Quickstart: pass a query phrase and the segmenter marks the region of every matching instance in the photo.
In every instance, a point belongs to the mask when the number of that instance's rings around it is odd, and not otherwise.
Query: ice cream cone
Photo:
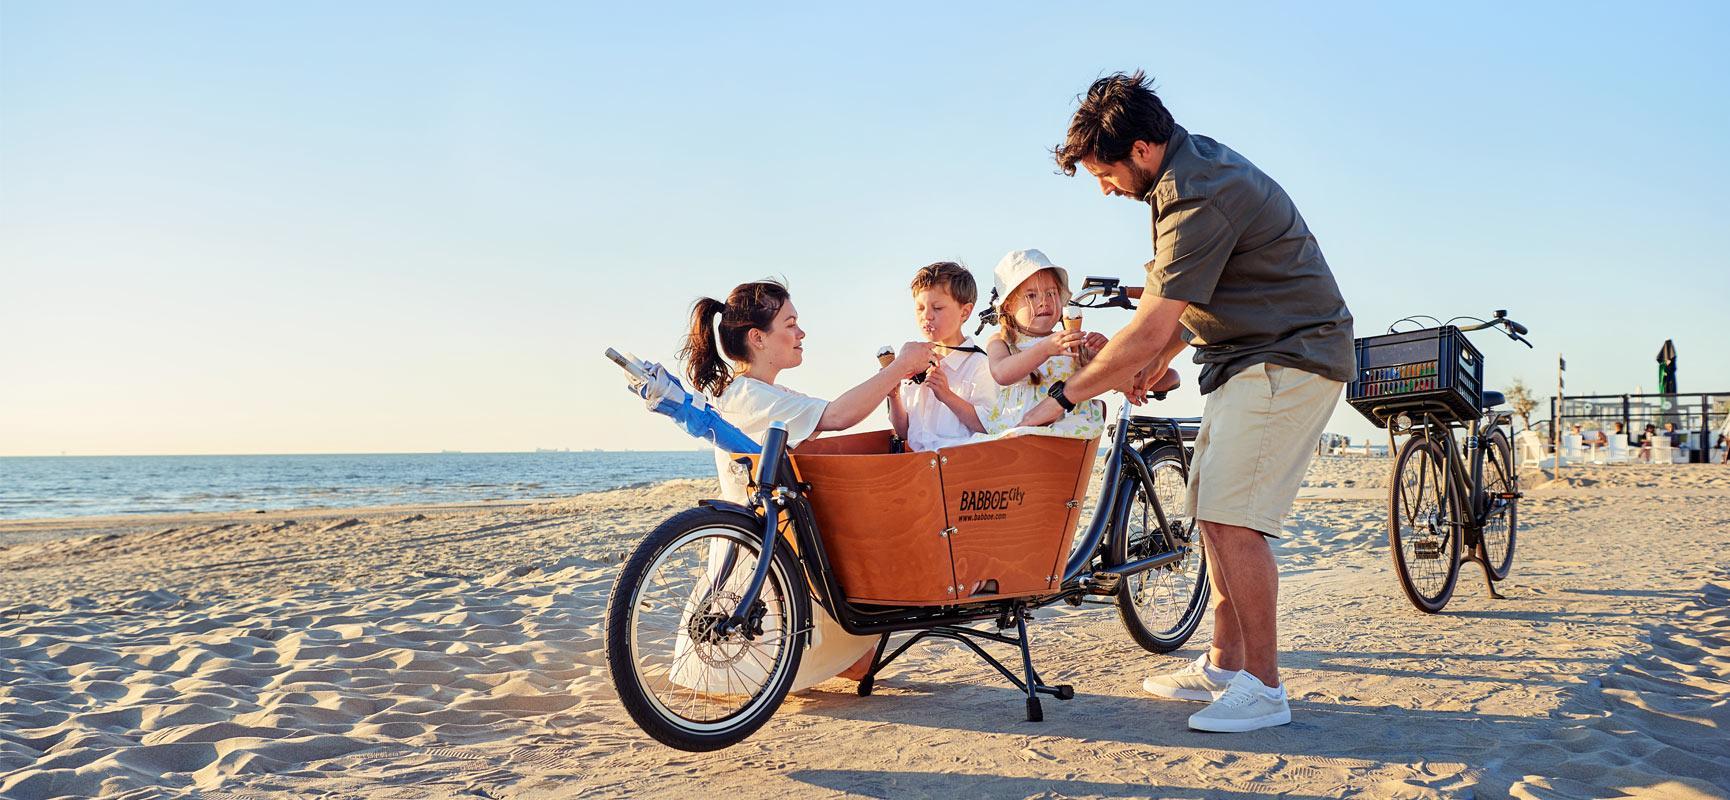
[[[881,367],[886,368],[895,360],[895,353],[893,349],[887,346],[882,346],[877,353],[877,358]]]

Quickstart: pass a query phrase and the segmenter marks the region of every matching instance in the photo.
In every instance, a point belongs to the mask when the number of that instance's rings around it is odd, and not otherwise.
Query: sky
[[[1240,151],[1287,188],[1317,237],[1364,336],[1410,314],[1482,316],[1500,308],[1530,327],[1535,349],[1479,333],[1491,388],[1521,378],[1548,397],[1563,353],[1569,394],[1655,390],[1655,352],[1674,339],[1682,391],[1730,391],[1726,191],[1730,178],[1730,5],[1102,3],[1088,12],[1047,4],[667,4],[298,2],[294,4],[3,2],[0,20],[0,455],[685,449],[698,443],[642,407],[601,352],[609,346],[671,364],[695,299],[768,275],[787,280],[807,333],[805,362],[780,382],[831,398],[872,374],[876,347],[915,337],[907,280],[924,263],[958,259],[988,287],[993,264],[1010,249],[1038,247],[1076,276],[1109,274],[1140,285],[1151,250],[1147,205],[1101,195],[1092,180],[1059,175],[1050,157],[1085,86],[1104,73],[1145,69],[1180,124]],[[1160,408],[1175,416],[1201,413],[1187,355],[1178,364],[1190,385]],[[1342,402],[1328,429],[1360,438],[1373,430]],[[1128,318],[1096,310],[1087,325],[1110,335]]]

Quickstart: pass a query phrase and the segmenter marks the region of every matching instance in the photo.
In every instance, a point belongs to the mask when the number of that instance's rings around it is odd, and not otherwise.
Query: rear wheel
[[[1401,448],[1390,489],[1389,538],[1396,574],[1407,597],[1414,606],[1428,613],[1440,612],[1450,598],[1458,578],[1461,537],[1459,526],[1455,522],[1455,506],[1447,481],[1447,466],[1442,446],[1422,436],[1411,436]]]
[[[1518,493],[1517,475],[1512,464],[1510,442],[1500,429],[1494,431],[1487,437],[1486,463],[1483,476],[1484,490],[1488,495],[1489,512],[1480,535],[1483,558],[1492,580],[1505,580],[1512,568],[1517,520],[1517,497],[1504,497]]]
[[[1120,613],[1132,638],[1149,652],[1164,653],[1179,649],[1193,635],[1207,608],[1209,590],[1202,539],[1187,504],[1187,471],[1177,445],[1166,444],[1144,447],[1143,458],[1125,456],[1122,474],[1123,483],[1108,552],[1112,566],[1186,549],[1185,555],[1174,563],[1124,577],[1116,595]],[[1163,527],[1155,510],[1156,501],[1165,521]]]
[[[735,612],[763,554],[761,520],[735,512],[699,507],[682,513],[661,524],[634,552],[615,583],[607,607],[606,647],[609,670],[625,709],[644,731],[670,747],[690,751],[712,751],[741,741],[766,722],[782,702],[797,672],[809,626],[809,602],[791,556],[784,547],[775,547],[767,577],[744,626],[721,632],[721,624]]]

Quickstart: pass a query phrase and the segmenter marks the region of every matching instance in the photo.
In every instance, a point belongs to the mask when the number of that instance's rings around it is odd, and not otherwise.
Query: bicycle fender
[[[730,501],[715,499],[706,499],[698,501],[698,506],[737,513],[761,520],[762,516],[758,511],[742,504]]]

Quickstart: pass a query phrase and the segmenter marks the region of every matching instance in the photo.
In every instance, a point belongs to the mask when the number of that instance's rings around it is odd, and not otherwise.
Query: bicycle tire
[[[1146,650],[1166,654],[1182,647],[1196,630],[1207,609],[1209,589],[1201,538],[1192,516],[1186,513],[1187,503],[1185,462],[1176,444],[1153,444],[1142,449],[1144,454],[1126,453],[1119,499],[1114,515],[1106,568],[1170,551],[1179,544],[1191,544],[1190,554],[1176,564],[1124,577],[1115,597],[1124,624],[1133,639]],[[1161,529],[1149,498],[1159,503],[1168,523]],[[1177,606],[1175,615],[1160,614],[1150,623],[1149,616]]]
[[[606,612],[606,656],[611,677],[627,712],[643,731],[669,747],[692,752],[712,751],[740,742],[766,723],[782,703],[796,675],[809,634],[810,609],[808,591],[784,542],[773,549],[771,566],[759,600],[766,614],[776,610],[775,629],[782,633],[771,661],[748,663],[732,654],[733,663],[712,671],[710,667],[726,658],[728,648],[747,653],[751,642],[735,632],[720,640],[699,639],[694,622],[702,609],[711,609],[708,615],[729,613],[726,588],[748,580],[761,550],[761,520],[737,512],[701,507],[680,513],[662,523],[634,550],[611,589]],[[732,675],[763,672],[763,686],[752,690],[738,710],[702,720],[671,707],[681,694],[696,702],[710,696],[734,696]],[[639,628],[670,618],[677,621],[657,627],[663,638],[670,633],[676,641],[665,674],[666,696],[653,685],[639,640]],[[717,547],[737,546],[744,556],[733,565],[734,577],[719,588],[712,583]],[[654,583],[653,569],[676,559],[681,563],[673,575],[691,575],[692,589]],[[713,691],[718,675],[725,678],[726,691]],[[692,568],[699,553],[709,558],[706,564]],[[698,591],[713,598],[696,601]],[[703,548],[685,556],[686,547]],[[666,597],[650,597],[651,591],[660,591]],[[641,618],[650,614],[660,615],[653,621]]]
[[[1517,509],[1518,497],[1502,499],[1502,513],[1489,516],[1478,538],[1481,557],[1492,580],[1499,581],[1506,579],[1512,568],[1517,526]],[[1518,493],[1518,476],[1511,462],[1511,443],[1500,429],[1492,431],[1487,437],[1486,464],[1483,489],[1492,495],[1500,493]],[[1499,516],[1505,520],[1505,537],[1495,525]],[[1493,505],[1499,499],[1492,496],[1489,500]]]
[[[1414,435],[1403,444],[1394,467],[1389,493],[1389,539],[1396,575],[1407,598],[1420,611],[1433,614],[1443,609],[1451,597],[1459,576],[1462,539],[1460,528],[1454,521],[1453,511],[1458,508],[1448,478],[1446,457],[1441,446],[1425,437]]]

